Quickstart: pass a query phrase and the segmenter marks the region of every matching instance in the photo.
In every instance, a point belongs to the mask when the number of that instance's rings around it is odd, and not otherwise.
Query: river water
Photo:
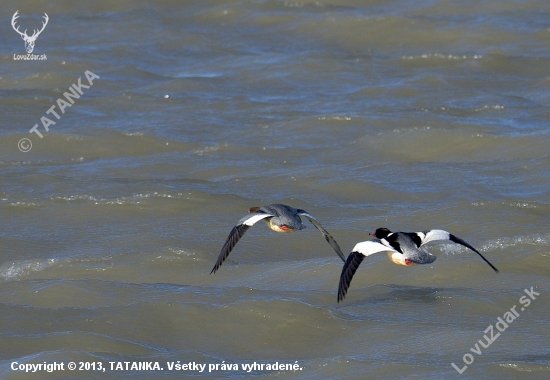
[[[289,1],[146,1],[49,2],[8,0],[0,3],[0,113],[0,378],[5,379],[154,379],[179,378],[246,379],[250,378],[319,379],[385,378],[428,379],[547,379],[550,375],[550,127],[550,2],[541,0]],[[402,232],[444,228],[473,245],[501,271],[497,274],[474,253],[449,241],[429,244],[437,259],[432,265],[397,267],[383,255],[368,256],[359,267],[344,303],[335,302],[342,263],[313,225],[293,234],[276,234],[260,222],[246,233],[217,273],[209,274],[230,230],[250,207],[279,202],[307,210],[333,235],[346,255],[379,226]],[[34,54],[47,60],[24,61],[25,43],[9,24],[17,10],[19,30],[39,29],[47,12],[48,23],[35,42]],[[64,363],[63,371],[28,373],[19,364]],[[180,362],[206,365],[204,371],[168,366]],[[69,362],[89,364],[82,370],[67,370]],[[156,362],[160,368],[132,367]],[[280,364],[298,368],[280,370]]]

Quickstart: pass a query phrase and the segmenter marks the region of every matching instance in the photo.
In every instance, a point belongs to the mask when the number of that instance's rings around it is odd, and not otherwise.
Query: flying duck
[[[374,232],[369,235],[374,236],[378,239],[357,243],[348,257],[343,267],[339,283],[337,302],[341,302],[344,299],[354,274],[365,257],[380,252],[386,252],[389,259],[399,265],[406,265],[429,264],[435,261],[437,257],[428,252],[425,244],[431,241],[442,240],[449,240],[462,245],[470,249],[476,253],[498,274],[498,269],[492,264],[477,250],[465,241],[446,231],[437,229],[411,233],[403,232],[392,232],[386,228],[379,228]]]
[[[222,248],[218,258],[210,274],[214,273],[218,270],[233,248],[239,240],[249,228],[262,219],[267,224],[270,229],[277,232],[291,232],[303,229],[307,227],[302,223],[301,216],[306,217],[324,236],[326,240],[336,252],[343,262],[346,262],[345,257],[338,244],[334,239],[321,225],[313,216],[304,210],[298,209],[282,204],[270,204],[270,205],[259,207],[253,207],[248,210],[249,215],[243,218],[233,227]]]

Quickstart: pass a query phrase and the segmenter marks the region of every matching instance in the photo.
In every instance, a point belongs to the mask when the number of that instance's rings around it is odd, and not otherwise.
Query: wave
[[[60,260],[51,258],[53,259],[32,260],[28,260],[22,261],[17,262],[7,263],[0,265],[0,279],[7,281],[16,280],[28,275],[33,272],[38,272],[43,270],[56,264]]]

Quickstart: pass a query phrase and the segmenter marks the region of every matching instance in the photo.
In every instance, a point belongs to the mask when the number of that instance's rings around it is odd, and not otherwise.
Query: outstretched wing
[[[433,229],[435,230],[428,230],[430,231],[417,232],[416,235],[420,236],[422,240],[422,245],[423,245],[431,241],[442,240],[449,240],[466,247],[478,254],[497,274],[499,272],[497,268],[492,264],[478,251],[468,243],[454,235],[444,230]]]
[[[326,240],[335,251],[342,260],[344,262],[346,262],[346,258],[342,252],[340,247],[333,237],[330,235],[312,215],[303,210],[297,210],[297,213],[302,216],[304,216],[323,234]]]
[[[355,246],[345,262],[342,271],[339,283],[337,301],[341,303],[345,297],[349,288],[352,279],[357,269],[365,257],[380,252],[395,252],[395,250],[380,243],[379,240],[372,240],[358,243]]]
[[[234,226],[226,240],[221,250],[217,260],[210,274],[214,273],[220,268],[222,264],[239,240],[251,226],[252,226],[257,222],[263,219],[274,216],[271,214],[265,213],[261,211],[252,212],[248,217],[242,218],[236,226]]]

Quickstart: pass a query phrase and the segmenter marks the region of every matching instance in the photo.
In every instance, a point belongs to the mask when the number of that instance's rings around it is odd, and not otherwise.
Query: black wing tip
[[[319,230],[324,237],[327,242],[333,249],[342,260],[345,264],[346,258],[341,249],[339,245],[329,232],[314,218],[308,213],[304,210],[298,209],[298,214],[302,214],[304,216]],[[308,214],[304,215],[303,214]]]
[[[225,244],[213,268],[210,273],[211,274],[216,273],[218,270],[220,268],[227,257],[229,253],[228,251],[225,255],[225,251],[224,253]]]
[[[499,272],[499,270],[480,253],[476,251],[482,258],[494,271],[494,272],[498,274]]]
[[[492,268],[494,272],[498,274],[499,273],[500,273],[498,269],[480,254],[480,255],[487,264]]]
[[[210,273],[211,274],[216,273],[222,265],[225,260],[229,254],[229,252],[228,251],[225,255],[223,249],[213,268]]]
[[[470,249],[476,253],[493,269],[495,273],[499,273],[499,270],[476,249],[468,243],[454,235],[449,233],[449,240],[462,245]]]
[[[234,247],[250,226],[243,224],[238,225],[234,226],[227,238],[223,246],[219,255],[216,263],[210,273],[211,274],[215,273],[219,269]]]
[[[346,260],[341,273],[338,289],[337,304],[343,301],[346,295],[349,288],[354,275],[357,269],[365,257],[362,253],[354,251],[355,252],[351,252]]]
[[[346,262],[346,258],[344,254],[340,251],[335,252],[337,253],[340,258],[341,258],[344,263]]]
[[[340,283],[338,291],[337,302],[338,303],[339,303],[343,302],[347,294],[348,289],[350,284],[349,282],[345,283]]]
[[[325,239],[337,254],[342,260],[345,264],[346,258],[341,249],[339,245],[333,237],[327,232],[326,235],[324,232],[323,234],[325,238]]]
[[[345,279],[341,278],[338,289],[337,302],[337,303],[341,303],[345,299],[350,282],[346,282],[342,281]]]
[[[213,274],[217,272],[222,265],[224,260],[225,260],[225,257],[223,257],[220,261],[220,257],[219,257],[210,273],[211,274]]]
[[[337,300],[337,304],[343,302],[347,294],[351,281],[351,279],[347,279],[341,278],[338,290]]]
[[[326,235],[325,233],[321,231],[323,234],[326,240],[336,253],[342,260],[345,264],[346,258],[341,249],[339,245],[336,241],[327,231]]]
[[[342,260],[345,264],[346,261],[346,258],[337,242],[330,235],[328,236],[324,235],[326,240],[336,253]]]

